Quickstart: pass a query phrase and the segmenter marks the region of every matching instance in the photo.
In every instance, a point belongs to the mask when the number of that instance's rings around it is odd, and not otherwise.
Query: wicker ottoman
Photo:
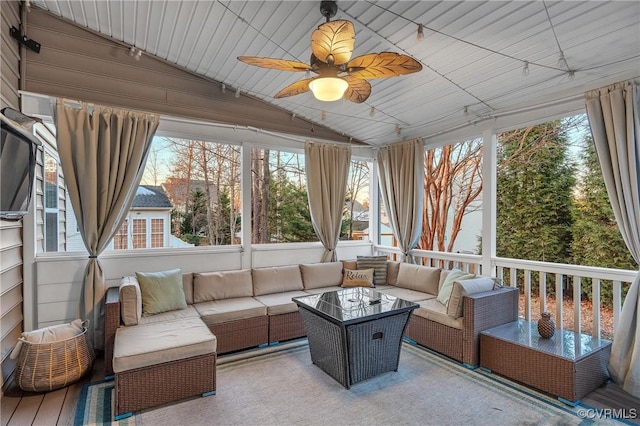
[[[573,406],[578,404],[580,399],[609,379],[607,365],[611,349],[611,341],[600,339],[566,330],[557,330],[553,338],[542,338],[538,333],[536,323],[520,320],[486,330],[481,333],[480,350],[480,366],[499,374],[556,396],[562,401]]]
[[[115,420],[127,417],[133,412],[195,396],[216,394],[216,338],[199,318],[183,319],[119,328],[116,333],[114,346],[113,365],[115,376]]]

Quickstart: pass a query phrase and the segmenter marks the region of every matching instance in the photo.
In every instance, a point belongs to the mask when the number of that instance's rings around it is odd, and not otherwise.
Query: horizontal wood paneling
[[[309,122],[300,119],[292,120],[289,112],[243,94],[238,99],[232,90],[222,93],[220,84],[195,75],[149,55],[143,55],[138,62],[128,55],[127,47],[80,28],[34,7],[29,15],[28,29],[30,37],[36,40],[46,40],[39,54],[27,51],[25,89],[28,91],[150,111],[182,117],[208,120],[235,125],[252,127],[310,137],[346,141],[345,137],[318,125],[312,127]]]
[[[5,270],[0,274],[0,293],[3,293],[9,290],[23,281],[22,272],[22,266],[23,265],[19,264]]]
[[[12,246],[8,248],[0,250],[0,270],[2,271],[13,268],[22,264],[22,245]],[[2,230],[0,227],[0,239],[4,239],[2,237]]]
[[[17,40],[13,39],[10,34],[10,28],[13,27],[19,28],[19,3],[16,1],[0,1],[0,28],[2,28],[0,39],[0,52],[2,52],[2,59],[0,63],[0,108],[9,107],[16,109],[20,109],[19,94],[18,92],[20,75],[19,66],[20,61],[19,46]]]

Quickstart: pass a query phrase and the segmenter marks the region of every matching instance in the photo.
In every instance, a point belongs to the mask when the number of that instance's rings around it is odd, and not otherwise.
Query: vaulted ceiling
[[[273,97],[280,89],[304,77],[304,73],[293,73],[252,67],[237,60],[240,55],[289,59],[308,63],[310,55],[310,35],[325,19],[319,11],[320,1],[191,1],[157,0],[148,1],[114,0],[108,1],[32,0],[31,4],[157,57],[219,82],[228,91],[237,91],[259,99],[358,140],[375,146],[410,137],[433,139],[467,129],[459,135],[472,135],[484,126],[510,126],[509,116],[521,121],[544,117],[556,107],[566,105],[565,111],[581,107],[584,91],[640,76],[640,1],[338,1],[338,11],[334,19],[352,20],[356,31],[354,56],[375,52],[390,51],[409,55],[421,62],[424,70],[411,75],[371,81],[372,94],[363,104],[356,104],[343,100],[332,102],[317,101],[310,93],[279,99]],[[423,26],[423,40],[417,38],[419,23]]]

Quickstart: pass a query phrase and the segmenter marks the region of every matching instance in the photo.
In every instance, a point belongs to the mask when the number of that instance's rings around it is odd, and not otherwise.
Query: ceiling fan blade
[[[364,79],[370,79],[391,77],[413,73],[422,70],[422,65],[418,61],[409,56],[390,52],[382,52],[382,53],[362,55],[353,59],[347,63],[346,69],[349,74],[354,77]]]
[[[326,63],[340,65],[347,63],[351,57],[354,48],[355,38],[355,32],[353,24],[349,21],[345,20],[336,20],[322,24],[312,33],[311,42],[312,53],[320,60]]]
[[[310,78],[306,79],[300,80],[284,88],[277,93],[274,97],[276,98],[280,98],[292,96],[304,93],[310,91],[309,84],[314,78]]]
[[[371,92],[371,85],[365,80],[357,78],[350,76],[346,76],[342,77],[349,83],[349,86],[343,97],[343,98],[355,103],[362,103],[370,96]]]
[[[302,62],[286,60],[282,59],[241,56],[237,58],[237,59],[247,64],[264,68],[286,71],[298,72],[310,70],[310,66]]]

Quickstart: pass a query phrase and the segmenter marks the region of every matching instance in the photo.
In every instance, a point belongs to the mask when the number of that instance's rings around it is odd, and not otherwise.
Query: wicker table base
[[[361,295],[346,290],[342,292],[323,293],[325,298],[332,299],[336,303],[330,305],[340,310],[328,315],[330,308],[320,309],[312,304],[305,303],[316,300],[315,296],[294,299],[298,305],[308,339],[312,362],[348,389],[351,385],[389,371],[397,371],[398,367],[402,338],[412,310],[416,308],[416,304],[376,293]],[[381,305],[368,305],[369,297],[382,299]],[[362,306],[357,308],[360,312],[355,314],[348,309],[362,302]],[[377,314],[374,306],[379,306]],[[341,297],[343,306],[339,307]],[[338,321],[337,316],[343,318]],[[385,308],[389,309],[382,314]],[[345,317],[351,318],[345,321]]]
[[[576,405],[580,399],[608,380],[607,365],[611,349],[611,341],[599,339],[565,330],[557,330],[553,337],[546,339],[539,336],[536,323],[520,320],[481,332],[480,349],[480,366],[496,373],[556,396],[565,403]]]

